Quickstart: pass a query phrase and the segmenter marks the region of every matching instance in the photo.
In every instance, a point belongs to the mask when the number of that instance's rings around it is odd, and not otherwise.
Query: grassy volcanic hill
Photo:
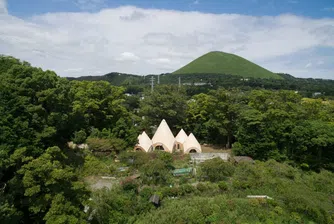
[[[244,77],[261,78],[265,78],[282,79],[282,77],[243,58],[236,55],[222,52],[214,51],[215,52],[210,52],[196,59],[180,69],[174,72],[173,74],[199,74],[197,73],[206,74],[225,74],[236,75]]]

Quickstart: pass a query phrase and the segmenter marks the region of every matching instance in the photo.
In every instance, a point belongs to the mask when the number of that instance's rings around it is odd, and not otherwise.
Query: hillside
[[[196,59],[180,69],[174,72],[173,74],[192,74],[197,73],[225,74],[236,75],[244,77],[261,78],[265,78],[282,79],[282,77],[243,58],[236,55],[222,52],[210,52]]]

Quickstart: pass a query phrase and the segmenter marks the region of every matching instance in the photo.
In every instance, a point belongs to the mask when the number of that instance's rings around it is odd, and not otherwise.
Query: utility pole
[[[154,86],[154,76],[151,76],[151,91],[153,94]]]
[[[160,75],[158,75],[157,85],[158,84],[160,84]]]
[[[181,88],[181,77],[179,77],[179,88]]]

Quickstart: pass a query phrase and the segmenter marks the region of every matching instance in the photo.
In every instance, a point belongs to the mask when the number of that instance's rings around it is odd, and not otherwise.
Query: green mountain
[[[215,52],[210,52],[196,59],[180,69],[174,72],[173,74],[205,74],[203,73],[212,74],[226,74],[242,76],[242,77],[263,78],[282,79],[282,77],[266,69],[243,58],[239,56],[232,54],[222,52],[214,51]]]

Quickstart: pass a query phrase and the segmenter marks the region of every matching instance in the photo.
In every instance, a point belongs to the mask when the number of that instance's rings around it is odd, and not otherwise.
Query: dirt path
[[[108,177],[108,178],[100,176],[90,176],[85,178],[84,177],[84,181],[90,186],[91,190],[96,190],[100,189],[105,188],[111,189],[111,187],[117,184],[119,184],[119,180],[116,178]]]

